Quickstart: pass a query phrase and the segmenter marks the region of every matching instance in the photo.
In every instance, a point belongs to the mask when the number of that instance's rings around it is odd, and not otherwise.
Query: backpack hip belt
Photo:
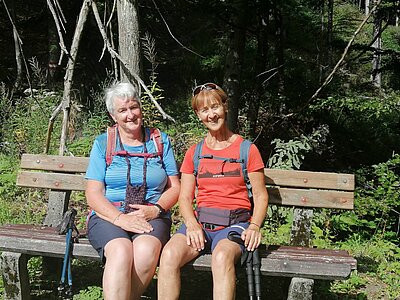
[[[250,210],[242,208],[231,210],[215,208],[207,207],[201,207],[196,209],[196,213],[198,220],[201,224],[226,226],[225,227],[242,222],[246,222],[250,220],[251,216]]]

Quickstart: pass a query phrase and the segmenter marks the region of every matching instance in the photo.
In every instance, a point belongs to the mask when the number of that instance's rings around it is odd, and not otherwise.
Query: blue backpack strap
[[[233,163],[240,163],[242,167],[242,171],[244,179],[245,184],[248,192],[249,199],[252,199],[253,195],[252,192],[252,188],[248,174],[247,166],[249,153],[250,148],[252,143],[248,140],[244,139],[240,146],[240,155],[239,159],[228,158],[215,156],[209,154],[201,155],[204,139],[203,138],[196,146],[193,158],[194,167],[194,171],[193,173],[197,180],[197,178],[200,159],[206,158],[207,159],[215,159]]]
[[[244,179],[248,193],[249,199],[252,199],[253,195],[252,192],[252,188],[248,174],[247,166],[249,154],[249,151],[252,143],[248,140],[244,139],[246,140],[243,140],[240,146],[240,160],[242,160],[241,164],[242,166],[242,171],[244,178]]]
[[[193,158],[194,168],[193,175],[194,173],[195,178],[197,178],[199,162],[201,157],[200,156],[201,154],[204,141],[204,139],[202,139],[196,146]]]

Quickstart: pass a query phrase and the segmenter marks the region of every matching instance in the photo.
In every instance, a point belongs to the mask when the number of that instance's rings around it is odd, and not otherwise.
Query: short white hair
[[[128,82],[117,82],[105,90],[105,101],[107,109],[110,114],[114,114],[114,102],[115,98],[134,98],[139,104],[141,108],[141,101],[134,85]]]

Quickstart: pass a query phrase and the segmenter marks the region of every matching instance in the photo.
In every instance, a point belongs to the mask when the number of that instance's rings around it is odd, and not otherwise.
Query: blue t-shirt
[[[124,156],[114,156],[110,165],[106,166],[106,157],[107,134],[105,133],[95,139],[90,155],[90,159],[85,178],[102,182],[105,186],[105,197],[111,202],[119,202],[125,200],[127,181],[127,164]],[[163,155],[162,159],[158,156],[147,159],[147,167],[146,180],[147,186],[145,200],[153,204],[157,202],[166,187],[167,181],[167,177],[179,174],[170,140],[166,133],[161,132],[161,137],[163,145]],[[132,186],[138,186],[143,184],[143,175],[144,157],[129,157],[131,168],[130,172],[131,182]],[[130,146],[122,144],[126,151],[140,153],[144,152],[144,146]],[[153,139],[148,139],[146,142],[147,153],[153,153],[157,152]],[[146,127],[146,136],[150,137],[150,129]],[[121,150],[120,149],[118,140],[115,151]]]

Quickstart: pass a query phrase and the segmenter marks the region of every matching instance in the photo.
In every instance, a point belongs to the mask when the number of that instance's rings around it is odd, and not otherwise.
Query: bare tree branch
[[[29,69],[24,55],[22,46],[22,42],[12,18],[10,14],[7,6],[5,0],[1,1],[3,2],[7,14],[11,24],[12,24],[13,29],[14,41],[17,42],[18,46],[16,44],[16,47],[18,47],[18,54],[16,48],[16,55],[20,55],[20,57],[24,63],[24,64],[26,71],[26,75],[28,83],[31,96],[35,101],[37,101],[32,92],[33,91],[31,82],[30,78]],[[14,90],[16,87],[16,85],[14,85]],[[19,62],[17,62],[18,66]],[[22,66],[21,69],[22,71]],[[40,108],[40,103],[39,106]]]
[[[63,119],[59,151],[59,155],[63,155],[66,151],[66,145],[67,133],[69,120],[70,102],[71,104],[70,96],[73,79],[74,70],[76,58],[83,29],[84,25],[86,21],[92,0],[85,0],[82,6],[78,19],[72,43],[66,71],[64,78],[64,86],[63,97],[61,105],[63,112]],[[54,118],[58,114],[60,110],[56,110],[53,114]],[[50,139],[51,132],[48,132],[47,140],[51,140]]]
[[[65,46],[63,36],[61,30],[60,22],[62,24],[59,19],[54,7],[51,1],[49,0],[47,0],[47,4],[52,15],[56,26],[60,42],[59,42],[61,50],[62,50],[60,56],[58,64],[61,65],[63,54],[64,52],[69,58],[69,53]]]
[[[50,145],[51,134],[53,129],[54,123],[57,116],[60,112],[62,108],[62,103],[60,103],[56,109],[53,112],[49,120],[48,125],[46,137],[45,147],[44,152],[46,154],[48,154],[49,149]]]
[[[174,36],[169,27],[168,24],[161,13],[155,1],[156,0],[152,0],[153,3],[158,12],[166,27],[168,31],[171,36],[181,47],[190,52],[202,58],[206,58],[205,57],[190,49],[185,46]]]
[[[307,102],[308,103],[317,97],[320,92],[324,87],[330,83],[333,78],[334,75],[344,60],[347,54],[350,47],[354,41],[356,37],[366,23],[367,21],[380,4],[382,0],[378,0],[375,6],[372,8],[368,14],[361,23],[354,33],[352,37],[349,41],[341,57],[331,72],[327,77],[323,83],[311,97]]]
[[[96,3],[93,0],[92,4],[92,9],[100,31],[102,35],[105,44],[111,56],[117,58],[122,64],[125,69],[129,74],[132,77],[140,84],[148,95],[151,100],[162,115],[164,119],[168,119],[175,122],[174,118],[173,118],[166,113],[154,98],[150,91],[139,75],[134,72],[129,71],[129,65],[112,47],[108,39],[98,11]]]

